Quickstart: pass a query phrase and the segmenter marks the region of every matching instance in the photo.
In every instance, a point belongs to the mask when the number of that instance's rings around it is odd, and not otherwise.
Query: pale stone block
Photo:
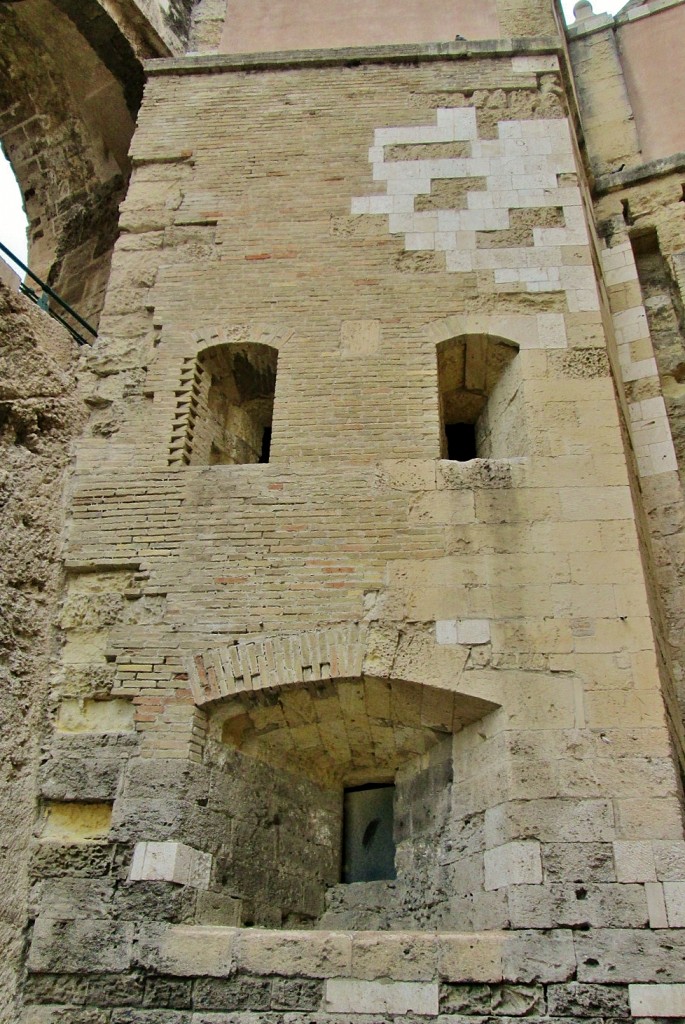
[[[669,925],[663,887],[661,883],[657,882],[646,882],[645,885],[650,927],[654,929],[661,928],[667,928]]]
[[[624,367],[622,374],[625,383],[629,382],[657,376],[657,367],[655,358],[651,358],[636,362]]]
[[[467,645],[480,645],[489,643],[491,638],[490,633],[490,622],[486,619],[463,619],[456,622],[457,632],[457,643]]]
[[[672,928],[685,928],[685,881],[665,881],[663,885],[668,921],[668,925]]]
[[[129,876],[129,881],[165,881],[204,890],[208,889],[210,883],[212,866],[212,855],[178,842],[168,841],[166,842],[145,842],[137,843],[135,848]]]
[[[456,620],[438,620],[435,624],[435,628],[436,642],[441,645],[453,645],[458,643],[458,629]]]
[[[618,841],[613,843],[617,880],[624,883],[645,882],[655,882],[657,878],[652,847],[650,841]]]
[[[119,699],[103,700],[90,700],[66,699],[60,704],[56,725],[57,732],[76,733],[95,733],[99,734],[131,732],[135,730],[135,707],[132,701]]]
[[[301,975],[322,978],[349,976],[351,970],[352,950],[352,935],[343,932],[270,931],[254,929],[245,929],[240,932],[239,961],[243,969],[259,974]]]
[[[656,1017],[685,1018],[685,984],[629,984],[629,993],[630,1008],[632,1017]]]
[[[452,130],[454,139],[464,141],[477,138],[477,132],[476,111],[474,107],[467,107],[463,108],[437,108],[437,124],[443,131]]]
[[[514,56],[512,59],[512,70],[517,73],[544,72],[554,71],[558,69],[558,58],[553,55],[541,55],[537,56]]]
[[[502,951],[506,933],[493,931],[468,933],[438,935],[438,971],[442,979],[455,982],[499,982],[503,979]]]
[[[435,249],[435,241],[434,234],[429,232],[412,232],[405,235],[405,249],[408,251],[421,251],[425,250],[430,251]]]
[[[370,213],[370,197],[354,197],[351,201],[351,215],[362,215]]]
[[[411,933],[370,933],[358,932],[353,935],[352,956],[352,973],[355,978],[370,980],[385,978],[402,981],[427,981],[435,979],[437,966],[437,936],[429,934]]]
[[[491,850],[486,850],[484,856],[485,879],[484,888],[489,891],[516,884],[542,884],[542,865],[540,845],[537,841],[522,840],[510,842]]]
[[[435,1016],[438,1012],[438,982],[383,982],[341,978],[334,978],[326,980],[325,993],[325,1005],[328,1013],[362,1014],[395,1014],[402,1015],[413,1013],[422,1016]]]
[[[163,973],[189,977],[195,976],[226,977],[235,971],[235,946],[239,930],[226,927],[199,925],[183,925],[167,926],[156,924],[147,924],[141,928],[137,949],[137,958],[143,966]]]
[[[670,437],[669,439],[650,445],[650,454],[655,475],[660,473],[673,472],[677,471],[678,467],[676,453]]]

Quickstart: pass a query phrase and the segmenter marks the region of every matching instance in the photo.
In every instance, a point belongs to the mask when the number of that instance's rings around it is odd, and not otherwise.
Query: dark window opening
[[[342,881],[346,883],[396,879],[394,828],[394,808],[395,786],[391,784],[371,784],[344,790],[343,810],[343,856]]]
[[[444,425],[447,447],[447,459],[457,461],[468,461],[477,458],[476,428],[474,423],[455,423]]]
[[[258,462],[261,464],[265,464],[269,462],[271,443],[272,427],[265,427],[262,436],[262,440],[260,456]]]

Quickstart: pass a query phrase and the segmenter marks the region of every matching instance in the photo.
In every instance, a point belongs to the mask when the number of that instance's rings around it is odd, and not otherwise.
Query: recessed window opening
[[[268,463],[270,454],[272,429],[271,427],[265,427],[263,431],[262,438],[261,453],[260,451],[259,463],[264,464]]]
[[[476,431],[475,423],[454,423],[445,425],[445,432],[447,447],[447,459],[455,461],[469,461],[477,457]]]
[[[516,345],[503,339],[481,334],[456,337],[440,343],[437,348],[437,375],[440,422],[440,458],[463,462],[478,458],[490,459],[510,457],[521,454],[524,441],[518,365],[515,359],[518,349]]]
[[[198,359],[192,420],[192,436],[189,440],[191,448],[189,459],[191,465],[230,465],[268,463],[271,455],[272,426],[278,353],[274,348],[260,343],[246,343],[241,345],[221,345],[205,351]]]
[[[391,784],[368,784],[345,789],[343,801],[343,850],[342,881],[348,883],[396,879],[395,859],[394,816],[395,785]]]

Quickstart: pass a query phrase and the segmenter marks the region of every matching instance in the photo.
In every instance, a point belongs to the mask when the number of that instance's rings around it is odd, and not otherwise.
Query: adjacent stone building
[[[685,73],[683,0],[630,4],[614,19],[581,2],[568,31],[551,0],[354,0],[340,9],[300,0],[210,2],[19,0],[0,4],[0,129],[28,201],[35,267],[98,326],[97,342],[78,351],[41,312],[3,291],[0,416],[5,492],[1,701],[9,726],[0,749],[7,812],[1,820],[4,1021],[26,1024],[337,1024],[628,1021],[685,1019],[685,839],[683,831],[685,349],[683,340],[685,128],[677,93]]]

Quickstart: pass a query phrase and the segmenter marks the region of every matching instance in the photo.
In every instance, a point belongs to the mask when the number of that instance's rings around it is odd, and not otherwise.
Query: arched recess
[[[522,393],[516,344],[505,339],[480,333],[452,337],[438,343],[436,350],[438,391],[440,418],[440,443],[441,457],[466,462],[472,458],[505,458],[525,454],[525,436]]]
[[[195,655],[188,663],[191,691],[208,718],[204,763],[211,771],[210,809],[227,814],[226,839],[216,858],[223,894],[240,905],[240,923],[268,926],[431,928],[456,926],[461,920],[452,879],[458,871],[467,845],[469,855],[485,848],[484,816],[475,823],[463,808],[453,768],[463,735],[467,745],[478,722],[498,707],[489,701],[416,679],[397,678],[377,660],[376,644],[363,627],[352,625],[240,643]],[[389,799],[392,871],[360,880],[343,872],[345,855],[376,840],[376,819],[372,816],[361,831],[346,815],[349,794],[369,786],[375,794],[383,786]]]
[[[82,315],[97,326],[109,272],[112,248],[117,234],[118,210],[129,176],[128,150],[142,93],[143,75],[140,56],[156,54],[152,47],[137,53],[129,39],[97,0],[73,4],[65,0],[22,0],[13,4],[0,4],[0,139],[20,185],[29,222],[29,266]]]

